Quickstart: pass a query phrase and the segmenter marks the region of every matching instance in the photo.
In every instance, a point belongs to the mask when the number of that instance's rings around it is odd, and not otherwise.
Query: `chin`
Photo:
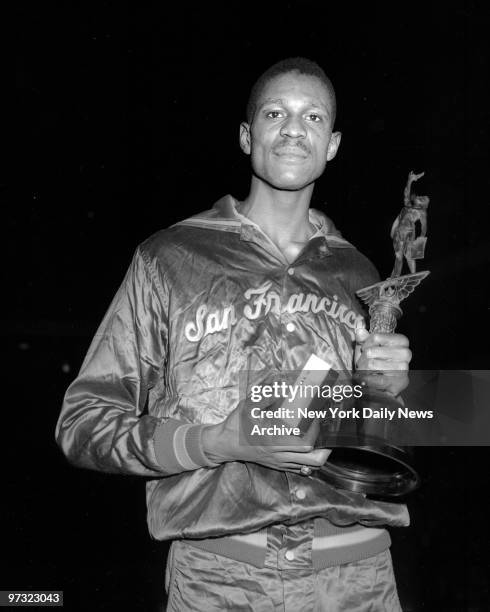
[[[301,190],[311,184],[315,179],[310,177],[304,177],[282,175],[278,177],[274,177],[268,182],[273,186],[278,189],[284,190],[295,191]]]
[[[284,191],[300,191],[304,188],[308,186],[309,183],[303,184],[305,183],[300,183],[302,184],[273,184],[272,186],[279,190]]]
[[[298,191],[306,187],[315,181],[318,176],[305,168],[301,170],[297,168],[293,169],[276,168],[268,172],[261,168],[252,168],[255,176],[272,187],[279,190]]]

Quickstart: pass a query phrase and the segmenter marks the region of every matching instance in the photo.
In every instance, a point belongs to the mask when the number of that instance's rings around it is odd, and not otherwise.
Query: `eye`
[[[276,119],[281,117],[282,115],[281,111],[275,110],[271,111],[268,111],[266,114],[266,118]]]
[[[307,115],[307,118],[313,122],[319,122],[322,120],[321,116],[315,113],[311,113]]]

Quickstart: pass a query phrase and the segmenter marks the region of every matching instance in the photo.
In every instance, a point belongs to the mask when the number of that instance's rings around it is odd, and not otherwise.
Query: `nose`
[[[286,121],[282,124],[280,132],[281,136],[288,136],[292,138],[304,138],[306,135],[306,130],[301,118],[293,115],[290,115]]]

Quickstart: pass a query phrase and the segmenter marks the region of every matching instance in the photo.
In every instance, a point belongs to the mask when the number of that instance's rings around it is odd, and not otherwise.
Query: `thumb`
[[[327,460],[332,451],[332,449],[320,448],[318,449],[314,449],[311,453],[320,464],[321,465],[323,465]]]
[[[366,329],[364,321],[363,320],[355,330],[355,335],[356,341],[358,344],[362,344],[367,339],[369,335],[369,331]]]

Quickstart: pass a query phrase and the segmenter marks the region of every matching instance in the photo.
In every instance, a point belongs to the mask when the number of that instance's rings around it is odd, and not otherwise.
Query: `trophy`
[[[355,445],[336,446],[325,465],[321,467],[318,476],[330,483],[341,488],[382,497],[394,497],[404,495],[418,487],[420,479],[413,465],[411,449],[390,443],[390,437],[396,439],[391,428],[398,425],[365,419],[356,428],[355,435],[339,435],[336,439],[355,441]],[[419,284],[428,275],[428,271],[416,272],[416,261],[424,257],[426,241],[428,197],[411,194],[412,184],[423,177],[425,173],[416,174],[410,171],[404,193],[404,206],[394,222],[391,231],[395,256],[394,268],[388,279],[357,291],[357,296],[369,306],[370,324],[369,332],[392,333],[402,312],[400,304]],[[385,392],[368,389],[363,398],[373,410],[381,410],[403,406],[402,401]],[[410,274],[401,275],[405,258]],[[420,232],[417,237],[417,220],[420,224]]]

